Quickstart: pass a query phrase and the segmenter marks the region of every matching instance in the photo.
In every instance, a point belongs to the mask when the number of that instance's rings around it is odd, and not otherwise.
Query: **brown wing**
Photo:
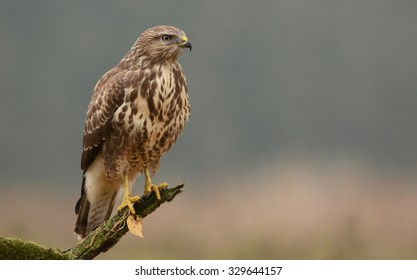
[[[117,108],[123,103],[124,95],[123,70],[114,68],[105,74],[99,81],[96,86],[90,103],[87,111],[85,123],[83,142],[83,148],[81,162],[81,169],[85,172],[100,151],[104,142],[110,136],[112,129],[112,123],[113,115]]]
[[[85,122],[83,142],[83,148],[81,162],[81,169],[84,171],[81,189],[81,196],[75,207],[75,213],[78,215],[75,232],[84,238],[89,228],[89,220],[90,202],[87,200],[84,187],[86,178],[85,175],[88,168],[102,148],[104,142],[111,136],[112,130],[112,121],[115,111],[120,107],[123,102],[125,89],[123,79],[124,71],[116,67],[109,71],[102,77],[94,88],[94,92],[87,111]],[[109,216],[114,203],[114,195],[110,199],[107,217]],[[102,202],[107,203],[102,198]]]

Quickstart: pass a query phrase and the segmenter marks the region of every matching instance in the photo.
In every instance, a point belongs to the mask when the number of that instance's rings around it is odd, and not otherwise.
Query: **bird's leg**
[[[168,184],[165,182],[158,185],[153,184],[150,178],[148,168],[145,168],[144,175],[145,173],[145,181],[144,194],[146,194],[153,191],[155,194],[157,199],[160,200],[161,198],[159,191],[159,189],[167,187]]]
[[[128,179],[128,175],[126,174],[124,178],[124,187],[123,185],[124,191],[124,196],[123,200],[121,204],[118,208],[118,211],[122,210],[124,207],[128,206],[131,212],[131,214],[135,214],[135,209],[134,211],[133,203],[139,201],[141,197],[137,196],[131,196],[130,192]]]

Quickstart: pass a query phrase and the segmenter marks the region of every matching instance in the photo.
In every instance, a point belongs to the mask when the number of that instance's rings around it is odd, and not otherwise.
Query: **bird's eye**
[[[167,35],[164,35],[161,37],[162,41],[167,41],[171,40],[171,36]]]

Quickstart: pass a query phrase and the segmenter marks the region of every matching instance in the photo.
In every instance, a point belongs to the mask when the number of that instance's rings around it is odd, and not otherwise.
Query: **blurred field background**
[[[185,192],[144,220],[144,240],[128,235],[114,248],[98,258],[106,259],[417,259],[417,253],[417,2],[404,0],[330,1],[287,0],[277,1],[72,1],[42,1],[1,1],[0,9],[0,236],[14,236],[62,249],[73,247],[78,242],[72,233],[75,221],[74,206],[80,193],[81,173],[79,168],[84,116],[94,85],[103,73],[118,63],[144,29],[159,24],[170,24],[182,28],[193,43],[193,51],[182,56],[180,61],[187,76],[192,109],[191,119],[179,141],[162,161],[154,182],[168,181],[171,185],[186,182]],[[143,181],[138,179],[133,192],[141,193]]]

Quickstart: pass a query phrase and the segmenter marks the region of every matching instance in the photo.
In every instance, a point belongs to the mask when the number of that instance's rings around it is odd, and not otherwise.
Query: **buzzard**
[[[150,28],[142,33],[122,60],[113,68],[103,75],[96,85],[86,114],[81,163],[83,174],[81,197],[74,208],[77,216],[75,231],[79,239],[83,239],[90,231],[109,218],[115,202],[116,195],[120,189],[124,188],[124,198],[119,210],[127,206],[134,213],[133,202],[138,201],[139,197],[130,195],[131,187],[140,173],[144,173],[145,179],[144,193],[154,192],[157,198],[160,199],[159,189],[165,187],[166,183],[158,185],[153,184],[150,177],[156,172],[161,158],[176,141],[189,117],[190,111],[186,81],[181,65],[176,60],[186,47],[191,50],[191,44],[183,31],[175,27],[163,25]]]

